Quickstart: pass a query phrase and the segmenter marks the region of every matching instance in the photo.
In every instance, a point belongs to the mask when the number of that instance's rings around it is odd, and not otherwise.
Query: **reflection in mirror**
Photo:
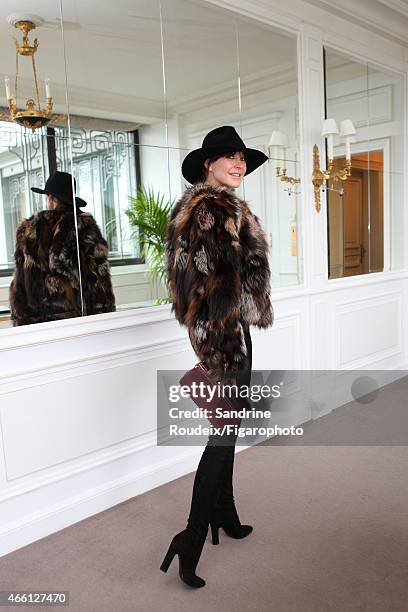
[[[325,49],[326,99],[327,117],[334,118],[338,125],[346,118],[352,120],[357,130],[351,145],[352,175],[343,183],[330,181],[327,193],[329,253],[329,278],[358,275],[398,268],[402,266],[403,250],[402,233],[397,229],[403,223],[403,176],[404,150],[403,146],[404,86],[403,77],[397,74],[383,71],[359,62],[330,49]],[[334,149],[335,169],[343,168],[345,163],[345,144],[339,139]]]
[[[56,133],[57,154],[61,168],[70,159],[81,197],[85,199],[109,246],[109,258],[117,309],[160,303],[168,294],[160,275],[160,260],[163,256],[163,222],[169,206],[181,195],[187,185],[181,174],[181,162],[189,151],[200,146],[205,133],[220,125],[233,125],[250,147],[261,149],[276,157],[247,179],[239,192],[259,217],[269,237],[273,287],[299,283],[297,208],[300,185],[280,180],[276,175],[276,166],[282,169],[285,156],[287,176],[299,177],[297,122],[296,38],[198,0],[118,0],[112,5],[106,4],[95,12],[93,4],[63,0],[62,5],[65,37],[70,126],[58,126]],[[287,135],[287,148],[268,149],[272,132],[279,130]],[[152,241],[158,246],[148,254],[145,246]],[[143,210],[150,215],[149,220],[140,218]]]
[[[102,141],[102,147],[109,138],[112,143],[117,137],[121,145],[123,131],[131,131],[139,128],[140,145],[167,146],[166,113],[164,91],[162,45],[159,0],[119,0],[110,3],[86,2],[79,0],[62,0],[62,10],[64,30],[70,122],[77,147],[80,139]]]
[[[108,244],[111,273],[117,309],[124,309],[155,304],[159,298],[166,296],[165,286],[151,272],[145,247],[137,221],[134,199],[138,202],[139,210],[145,203],[145,212],[152,213],[143,197],[143,190],[151,190],[154,202],[159,202],[162,195],[169,199],[167,132],[160,13],[160,2],[152,0],[119,0],[113,4],[106,3],[95,11],[95,4],[71,0],[62,2],[67,64],[67,73],[70,126],[59,133],[59,154],[64,163],[71,162],[79,193],[87,202],[87,210],[94,216]]]
[[[5,302],[3,325],[11,324],[18,326],[81,316],[84,312],[94,313],[114,310],[114,299],[110,284],[110,278],[107,260],[107,245],[91,215],[83,212],[85,202],[77,197],[75,201],[77,206],[74,210],[72,195],[72,175],[68,172],[50,172],[48,168],[58,168],[56,138],[50,135],[44,136],[38,133],[28,134],[23,128],[7,125],[2,127],[0,152],[2,229],[4,238],[1,242],[1,269]],[[80,263],[78,259],[76,226],[80,245],[86,245]],[[70,163],[65,163],[65,170],[70,171]],[[9,308],[12,320],[6,315]]]
[[[0,242],[0,269],[3,275],[11,273],[13,268],[16,231],[22,220],[43,209],[43,204],[39,196],[29,190],[29,186],[38,187],[44,184],[45,172],[48,167],[47,142],[43,135],[37,132],[32,134],[20,126],[6,122],[0,122],[0,158],[1,180],[1,228],[2,238]]]
[[[300,283],[299,247],[297,221],[297,206],[300,196],[299,173],[297,82],[297,45],[295,37],[257,22],[195,0],[167,0],[162,3],[164,51],[166,82],[167,116],[170,142],[181,149],[177,152],[171,150],[169,158],[171,197],[178,197],[187,185],[181,174],[181,162],[189,151],[199,148],[205,135],[212,129],[221,125],[233,125],[248,147],[263,150],[272,159],[245,179],[237,194],[248,202],[254,213],[258,215],[269,239],[272,287],[281,287]],[[272,134],[279,131],[285,139],[268,148]],[[277,168],[282,176],[284,167],[286,176],[295,179],[292,183],[277,177]],[[188,27],[189,37],[183,35]]]
[[[383,271],[384,252],[383,201],[383,150],[351,155],[353,172],[343,190],[333,185],[329,192],[330,246],[331,277],[349,276]],[[336,157],[334,167],[336,171],[345,166],[346,157]]]
[[[165,89],[167,108],[167,120],[169,128],[169,144],[174,147],[185,149],[184,156],[195,144],[198,132],[205,134],[213,128],[232,123],[239,126],[239,107],[237,34],[235,23],[235,14],[198,0],[161,0],[163,28],[163,41],[165,76]],[[179,191],[184,181],[180,175]]]
[[[239,60],[240,132],[248,146],[261,149],[270,157],[269,162],[245,180],[241,189],[243,197],[250,202],[255,213],[261,218],[268,233],[271,245],[270,258],[272,277],[272,288],[295,285],[301,282],[300,241],[301,233],[298,229],[298,206],[300,202],[300,177],[298,119],[297,52],[297,44],[294,36],[254,21],[237,18],[236,23],[238,42]]]
[[[52,128],[56,120],[67,125],[64,60],[59,0],[46,0],[37,7],[38,15],[27,15],[27,4],[5,0],[0,7],[1,60],[1,80],[6,86],[0,88],[1,101],[0,146],[0,326],[22,325],[81,315],[81,291],[77,289],[79,309],[71,302],[62,300],[63,282],[48,258],[54,246],[48,233],[50,217],[57,216],[49,208],[53,205],[46,197],[33,192],[30,188],[43,188],[48,176],[57,168]],[[71,235],[73,246],[71,263],[78,265],[75,226]],[[57,265],[57,257],[52,261]]]
[[[70,139],[66,130],[56,130],[56,154],[58,167],[65,168],[71,165],[78,184],[78,195],[87,202],[86,210],[94,216],[109,245],[109,259],[113,265],[123,261],[129,264],[140,262],[140,255],[137,244],[130,236],[130,226],[125,212],[128,206],[128,196],[136,192],[138,180],[139,148],[134,146],[137,131],[118,130],[117,122],[105,122],[104,129],[76,128],[71,126]]]

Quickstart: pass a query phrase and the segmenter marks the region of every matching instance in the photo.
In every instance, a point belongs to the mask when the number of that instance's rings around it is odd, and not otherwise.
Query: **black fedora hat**
[[[246,163],[247,167],[245,175],[248,175],[265,162],[268,158],[262,151],[254,149],[248,148],[240,137],[233,126],[222,126],[212,130],[204,137],[201,148],[191,151],[185,158],[182,164],[182,173],[184,178],[192,184],[202,179],[203,165],[205,160],[210,158],[230,152],[241,151],[245,154]]]
[[[44,189],[36,188],[38,187],[31,187],[31,191],[42,194],[52,195],[59,199],[62,202],[66,204],[73,204],[72,184],[72,175],[66,172],[56,171],[47,179]],[[87,205],[86,201],[79,197],[75,197],[76,206],[83,207]],[[74,177],[74,188],[76,193],[76,181]]]

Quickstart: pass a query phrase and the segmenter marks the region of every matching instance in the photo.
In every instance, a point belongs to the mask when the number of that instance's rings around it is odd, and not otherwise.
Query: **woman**
[[[79,210],[87,204],[82,198],[75,197],[78,237],[76,230],[71,174],[57,171],[48,178],[44,189],[32,187],[32,191],[46,195],[47,210],[43,210],[22,221],[16,232],[15,266],[13,278],[10,287],[10,309],[14,326],[62,319],[111,311],[115,311],[115,298],[113,293],[108,260],[108,247],[93,216]],[[78,263],[78,246],[80,267]]]
[[[232,190],[239,187],[244,177],[256,169],[269,158],[260,151],[247,148],[232,126],[223,126],[210,131],[204,139],[201,148],[189,153],[182,164],[182,174],[193,186],[187,189],[173,209],[168,225],[166,241],[168,286],[173,299],[172,310],[180,323],[187,326],[192,346],[200,360],[205,361],[214,380],[219,381],[235,375],[238,385],[250,384],[252,350],[249,325],[265,328],[273,324],[273,310],[270,299],[270,272],[267,255],[268,245],[258,219],[251,211],[246,202],[235,196]],[[163,571],[167,570],[176,553],[179,557],[179,571],[182,581],[194,587],[202,587],[206,582],[194,573],[211,523],[213,544],[218,544],[218,530],[220,525],[228,535],[235,538],[243,538],[253,531],[252,525],[241,525],[235,506],[233,494],[233,469],[236,435],[225,436],[220,442],[220,435],[210,436],[196,472],[190,512],[186,529],[176,535],[173,539],[161,567]]]

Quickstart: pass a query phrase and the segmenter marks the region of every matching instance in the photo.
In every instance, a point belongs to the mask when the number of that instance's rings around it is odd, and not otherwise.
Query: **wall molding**
[[[199,448],[193,450],[189,449],[174,456],[170,456],[143,467],[134,466],[132,470],[124,476],[120,476],[106,480],[102,479],[103,484],[88,488],[52,504],[10,520],[4,519],[0,528],[0,556],[1,556],[84,519],[94,515],[131,498],[189,473],[195,469],[198,455],[203,451]],[[22,489],[7,498],[2,498],[1,502],[5,507],[3,516],[7,516],[6,507],[9,502],[16,503],[16,494],[20,499],[23,506],[25,495],[29,500],[29,494],[35,492],[39,486],[43,488],[55,484],[57,480],[50,480],[32,488]],[[58,479],[62,483],[67,478],[72,479],[73,474],[67,474]],[[111,465],[111,461],[106,461],[107,466]],[[93,469],[89,466],[86,470]]]
[[[335,341],[336,345],[336,361],[338,369],[360,369],[362,366],[366,368],[374,364],[384,360],[388,360],[394,357],[404,360],[403,352],[404,348],[403,337],[401,333],[403,326],[402,312],[403,306],[403,290],[402,287],[392,291],[386,291],[372,295],[361,297],[353,296],[353,298],[344,299],[337,302],[335,308],[335,319],[337,322],[337,332]],[[353,317],[353,315],[364,312],[366,321],[368,320],[370,310],[377,308],[383,308],[386,313],[386,306],[395,305],[399,314],[390,320],[386,319],[381,321],[381,327],[386,328],[387,323],[389,328],[394,327],[396,341],[383,349],[378,348],[364,351],[364,355],[358,358],[350,360],[345,359],[342,354],[343,336],[345,329],[341,322]],[[358,343],[358,336],[355,342]],[[347,340],[350,341],[349,335]]]
[[[363,60],[375,62],[379,66],[394,71],[406,72],[406,58],[404,47],[407,42],[405,37],[405,43],[397,38],[387,36],[386,28],[381,27],[381,31],[371,29],[366,19],[362,22],[353,21],[353,10],[356,5],[352,0],[348,0],[348,4],[352,4],[350,11],[341,15],[332,10],[336,5],[324,7],[308,0],[292,0],[284,8],[279,0],[206,0],[206,2],[228,9],[282,30],[294,33],[301,31],[303,25],[320,29],[324,44],[342,49],[347,54]]]
[[[46,385],[51,382],[56,382],[70,379],[74,377],[79,377],[112,369],[126,365],[131,365],[139,362],[180,352],[192,352],[187,338],[174,337],[130,346],[123,349],[94,352],[92,356],[80,357],[74,357],[67,360],[63,360],[28,369],[27,368],[5,374],[0,374],[0,396],[21,390]]]
[[[30,346],[35,346],[73,338],[88,337],[101,333],[125,329],[132,329],[136,326],[153,325],[159,322],[174,321],[174,316],[171,312],[171,304],[165,304],[108,313],[25,326],[0,329],[0,352],[15,349],[25,349]],[[328,279],[325,287],[309,287],[304,283],[295,286],[272,290],[272,297],[274,302],[284,301],[290,298],[298,298],[348,289],[352,289],[401,280],[408,278],[408,269],[372,273],[366,275],[333,279]]]
[[[385,105],[385,113],[382,115],[372,116],[370,113],[370,117],[365,119],[361,118],[361,119],[356,118],[353,122],[356,128],[366,127],[368,122],[368,127],[379,124],[392,121],[392,91],[391,86],[378,86],[380,87],[371,88],[367,96],[367,91],[362,91],[358,93],[333,96],[329,96],[330,104],[340,106],[343,104],[351,104],[356,103],[367,100],[368,104],[373,104],[374,99],[382,96],[386,100]]]

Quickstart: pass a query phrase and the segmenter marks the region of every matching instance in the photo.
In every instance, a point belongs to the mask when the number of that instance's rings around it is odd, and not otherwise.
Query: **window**
[[[94,130],[90,129],[71,129],[72,155],[72,172],[77,182],[77,192],[88,204],[86,208],[95,218],[108,242],[111,262],[129,259],[141,261],[139,245],[132,235],[125,211],[128,207],[128,196],[136,193],[137,188],[140,183],[137,169],[137,159],[138,151],[135,145],[135,132]],[[70,157],[68,131],[64,129],[55,129],[57,168],[70,169]]]
[[[44,133],[38,132],[31,133],[17,125],[6,122],[0,122],[0,178],[1,182],[0,197],[0,273],[8,275],[12,272],[16,229],[23,218],[27,218],[42,208],[43,204],[41,198],[30,190],[30,186],[42,186],[48,171],[46,140]]]
[[[86,210],[93,214],[108,242],[111,262],[119,264],[142,262],[138,242],[131,233],[125,210],[128,206],[128,196],[135,193],[139,184],[137,150],[134,145],[137,132],[102,131],[77,129],[72,131],[73,173],[77,181],[77,192],[88,204]],[[50,128],[32,133],[17,125],[0,121],[0,274],[9,276],[12,272],[16,230],[22,219],[27,218],[45,207],[44,197],[29,190],[31,186],[43,187],[48,176],[55,169],[71,172],[69,141],[66,128]]]

